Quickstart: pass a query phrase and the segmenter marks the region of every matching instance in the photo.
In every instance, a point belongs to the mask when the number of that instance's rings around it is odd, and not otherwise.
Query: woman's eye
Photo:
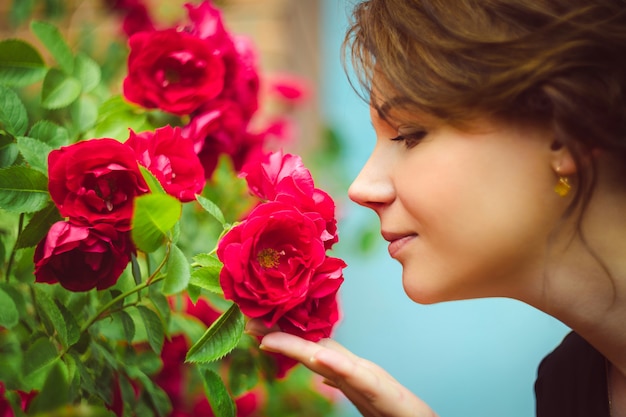
[[[405,147],[410,149],[416,145],[427,135],[427,131],[419,131],[405,134],[401,134],[391,139],[393,141],[399,141],[404,142]]]

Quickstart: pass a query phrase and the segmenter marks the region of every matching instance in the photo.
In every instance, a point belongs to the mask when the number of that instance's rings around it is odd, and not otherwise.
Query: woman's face
[[[376,136],[376,143],[371,156],[350,188],[349,195],[352,200],[375,211],[380,219],[382,236],[389,241],[389,254],[403,265],[403,287],[410,298],[419,303],[431,303],[449,300],[496,296],[523,298],[524,292],[538,290],[540,282],[549,235],[564,209],[563,199],[553,191],[556,180],[550,134],[542,130],[478,120],[471,133],[446,126],[423,126],[419,122],[398,124],[384,121],[373,107],[371,117]],[[405,140],[391,140],[404,134]],[[389,119],[397,119],[391,110]]]

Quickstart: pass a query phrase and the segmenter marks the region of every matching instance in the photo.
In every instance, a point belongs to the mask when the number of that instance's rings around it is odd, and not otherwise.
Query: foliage
[[[265,151],[279,121],[254,129],[252,119],[259,111],[258,78],[251,44],[223,29],[220,12],[208,1],[187,7],[190,21],[185,27],[156,29],[140,1],[109,1],[112,11],[122,16],[130,47],[127,71],[106,67],[117,60],[98,62],[84,50],[74,51],[54,24],[32,19],[28,27],[37,42],[8,38],[0,41],[0,257],[2,264],[0,288],[0,415],[111,415],[170,416],[201,415],[233,416],[330,415],[334,406],[308,373],[302,373],[285,358],[260,352],[257,339],[244,333],[244,322],[254,316],[271,325],[285,323],[286,330],[314,339],[328,335],[336,321],[334,301],[344,263],[325,254],[337,239],[332,200],[312,185],[312,179],[298,157]],[[289,309],[274,299],[273,311],[255,316],[255,306],[239,307],[241,293],[224,294],[223,277],[239,279],[216,252],[226,236],[229,245],[246,244],[241,231],[251,213],[261,213],[274,228],[252,228],[260,240],[268,229],[275,245],[291,245],[276,237],[282,223],[264,204],[287,207],[290,225],[299,224],[298,215],[310,222],[314,249],[303,248],[289,259],[309,259],[307,251],[317,251],[307,273],[297,272],[313,283],[299,302],[289,301]],[[260,264],[260,270],[242,272],[244,278],[266,285],[266,274],[274,274],[288,253],[261,245],[246,265]],[[308,311],[314,319],[319,305],[323,305],[324,322],[301,323],[289,316],[290,311]],[[145,50],[166,51],[171,46],[171,54],[146,64]],[[13,11],[25,21],[33,2],[24,2]],[[174,86],[192,76],[184,101]],[[179,59],[192,42],[199,48],[191,60]],[[162,79],[155,79],[159,65],[166,65]],[[127,72],[123,87],[114,72]],[[201,65],[209,60],[212,64],[210,74]],[[209,43],[213,55],[201,56]],[[262,303],[262,287],[256,298]]]

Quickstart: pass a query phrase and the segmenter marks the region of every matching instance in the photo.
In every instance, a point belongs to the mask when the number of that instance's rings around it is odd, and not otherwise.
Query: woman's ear
[[[575,161],[569,148],[565,146],[561,143],[555,140],[550,146],[552,159],[552,168],[560,175],[565,176],[569,176],[574,174],[577,172],[578,168]]]

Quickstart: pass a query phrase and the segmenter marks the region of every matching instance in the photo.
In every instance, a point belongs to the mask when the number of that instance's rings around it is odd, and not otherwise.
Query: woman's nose
[[[375,211],[391,203],[395,197],[395,190],[389,174],[389,168],[388,164],[383,164],[377,157],[376,152],[374,152],[364,166],[349,188],[348,192],[349,198],[358,204],[369,208]]]

